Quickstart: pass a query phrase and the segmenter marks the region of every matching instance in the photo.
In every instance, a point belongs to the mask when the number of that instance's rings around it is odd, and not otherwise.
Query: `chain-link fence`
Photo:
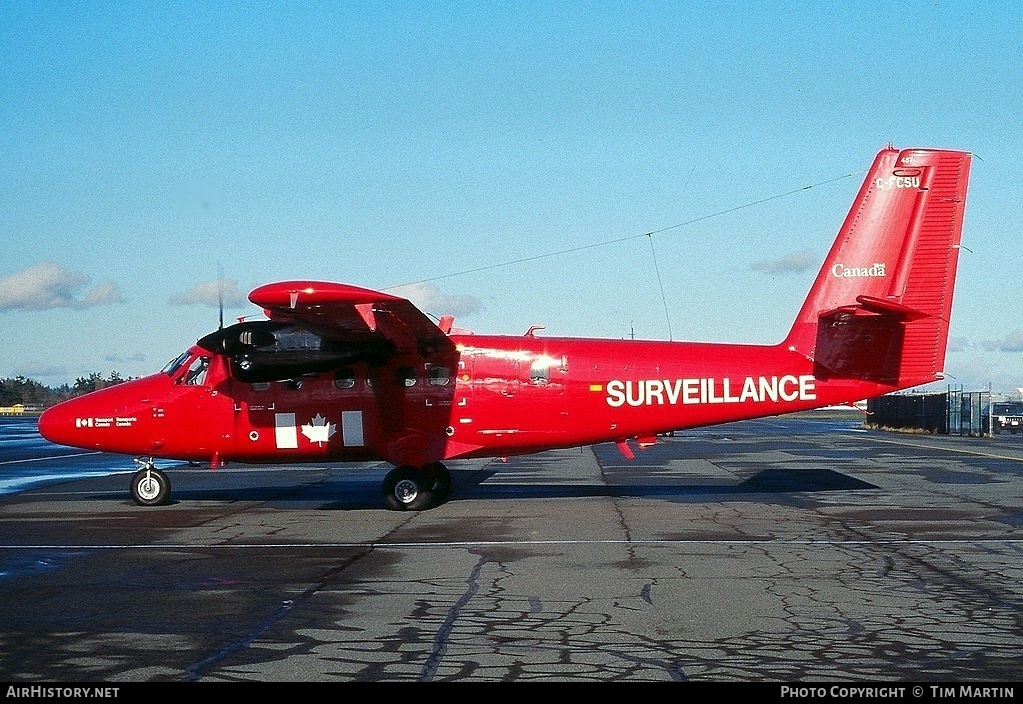
[[[947,392],[920,394],[895,394],[869,399],[867,405],[867,422],[875,427],[908,430],[918,430],[922,432],[976,436],[990,435],[992,431],[991,402],[991,391],[966,391],[949,387]]]

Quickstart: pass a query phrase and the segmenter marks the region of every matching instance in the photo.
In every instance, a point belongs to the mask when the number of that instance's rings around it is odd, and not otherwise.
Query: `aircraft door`
[[[455,413],[456,424],[467,424],[478,430],[511,429],[539,433],[559,432],[567,419],[563,402],[568,360],[562,356],[552,356],[538,349],[517,351],[480,349],[464,354],[460,363],[468,367],[459,369],[459,379],[468,384],[459,384]]]
[[[529,416],[534,430],[546,432],[560,432],[562,424],[567,417],[563,407],[565,380],[568,369],[568,359],[564,356],[553,356],[543,352],[532,354],[527,361],[525,373],[527,378],[523,382],[519,393],[520,401],[525,408],[534,409]]]
[[[215,464],[231,434],[232,421],[224,406],[230,402],[227,394],[223,393],[229,381],[226,366],[222,357],[202,354],[195,355],[187,361],[174,381],[172,392],[168,394],[161,409],[161,417],[167,421],[167,446],[173,446],[177,439],[206,456]]]
[[[229,394],[233,402],[232,423],[232,435],[234,450],[231,454],[237,457],[243,457],[251,451],[269,451],[276,446],[275,414],[276,406],[269,382],[246,383],[233,378],[229,380],[230,388]]]
[[[455,382],[453,375],[453,362],[439,361],[399,367],[397,377],[403,396],[403,404],[405,408],[404,424],[425,428],[441,423],[446,425],[453,399]]]
[[[474,350],[468,356],[470,388],[472,397],[468,403],[487,406],[492,402],[513,399],[518,393],[525,377],[522,371],[522,355],[513,354],[500,350]]]

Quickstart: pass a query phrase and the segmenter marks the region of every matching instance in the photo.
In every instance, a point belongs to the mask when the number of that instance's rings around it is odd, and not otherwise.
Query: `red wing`
[[[453,349],[453,344],[444,332],[426,315],[406,299],[380,292],[345,284],[314,281],[285,281],[263,285],[253,290],[248,297],[251,302],[263,308],[267,316],[273,320],[299,324],[331,339],[357,342],[386,339],[392,342],[400,353],[414,353],[425,357]]]

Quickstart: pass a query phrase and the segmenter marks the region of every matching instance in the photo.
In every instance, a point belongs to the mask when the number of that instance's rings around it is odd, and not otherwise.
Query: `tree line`
[[[21,376],[0,379],[0,406],[24,405],[27,410],[42,410],[57,403],[92,391],[121,383],[130,379],[123,377],[114,370],[106,377],[98,373],[93,373],[86,377],[78,377],[73,384],[64,384],[55,388],[45,386],[37,381]]]

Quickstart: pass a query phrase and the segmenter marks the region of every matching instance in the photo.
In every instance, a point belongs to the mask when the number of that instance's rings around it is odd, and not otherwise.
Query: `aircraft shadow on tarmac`
[[[451,469],[453,484],[448,502],[503,499],[559,499],[596,497],[617,498],[647,498],[683,503],[706,501],[716,496],[729,500],[749,500],[757,495],[807,493],[877,489],[874,485],[833,470],[818,467],[793,469],[765,467],[746,479],[735,483],[721,483],[719,477],[702,477],[692,474],[672,477],[660,472],[655,476],[646,468],[631,468],[626,471],[610,469],[606,475],[613,480],[620,477],[621,483],[605,484],[569,483],[545,480],[542,459],[533,458],[524,463],[521,459],[515,466],[500,464],[473,470]],[[384,509],[380,484],[385,470],[347,470],[341,468],[327,472],[327,479],[299,482],[289,481],[289,473],[302,470],[287,469],[271,474],[278,480],[270,483],[266,468],[250,473],[243,470],[227,473],[193,470],[168,472],[173,486],[170,506],[187,502],[216,502],[251,501],[322,510]],[[86,498],[94,500],[109,500],[109,491]],[[522,474],[528,465],[529,474],[536,473],[537,480],[523,479]],[[125,499],[130,502],[125,485]],[[117,483],[124,484],[123,474]]]

